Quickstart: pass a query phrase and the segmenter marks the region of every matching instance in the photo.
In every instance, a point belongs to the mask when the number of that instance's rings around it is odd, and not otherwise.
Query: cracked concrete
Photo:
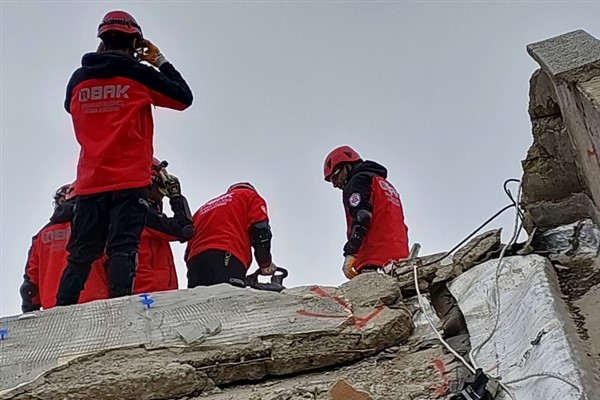
[[[11,324],[11,337],[6,342],[11,347],[3,355],[7,361],[0,366],[0,377],[15,383],[0,395],[2,399],[21,400],[30,399],[61,400],[67,398],[140,399],[166,399],[201,393],[221,385],[318,369],[361,359],[408,340],[413,328],[410,312],[398,302],[399,294],[397,285],[389,285],[391,277],[375,274],[364,274],[342,289],[315,287],[296,288],[283,293],[263,292],[220,285],[216,287],[156,293],[154,309],[144,310],[135,297],[116,299],[42,311],[37,318],[22,320],[11,317],[2,319],[3,325]],[[78,336],[77,326],[88,320],[105,321],[96,331],[86,331],[90,336]],[[199,335],[190,328],[178,329],[184,323],[203,322],[207,327],[220,326],[215,330],[204,328],[205,335]],[[19,374],[16,365],[27,365],[37,372],[37,376]],[[41,342],[30,341],[33,330],[51,335]],[[112,346],[106,346],[106,334],[113,335]],[[41,346],[55,345],[50,354]],[[111,316],[113,327],[105,322]],[[68,333],[68,342],[60,341]],[[393,308],[384,305],[393,302]]]

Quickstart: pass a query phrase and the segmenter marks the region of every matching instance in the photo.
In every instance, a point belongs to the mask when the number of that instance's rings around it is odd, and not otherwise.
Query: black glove
[[[164,171],[161,171],[160,175],[162,182],[162,186],[160,189],[162,194],[170,198],[181,195],[181,186],[179,181],[177,177],[168,173]]]
[[[23,313],[39,310],[41,307],[37,298],[38,296],[38,290],[36,286],[27,279],[26,279],[20,287],[20,293],[22,301],[21,309]]]

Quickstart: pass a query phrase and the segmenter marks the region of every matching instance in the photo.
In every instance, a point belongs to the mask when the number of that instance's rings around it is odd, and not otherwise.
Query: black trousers
[[[193,288],[197,286],[207,286],[225,283],[239,287],[245,287],[246,268],[242,263],[229,252],[220,250],[208,250],[195,256],[187,262],[187,270],[188,288]]]
[[[119,297],[131,294],[137,261],[138,248],[141,234],[145,224],[148,207],[148,187],[139,189],[128,189],[83,196],[79,196],[76,200],[74,217],[71,226],[71,235],[67,247],[68,254],[67,263],[59,284],[57,296],[57,305],[67,305],[77,303],[81,292],[88,277],[92,263],[106,251],[108,257],[107,274],[110,297]]]

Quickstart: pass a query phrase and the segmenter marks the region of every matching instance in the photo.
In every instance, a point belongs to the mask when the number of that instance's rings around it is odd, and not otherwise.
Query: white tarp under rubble
[[[411,313],[396,303],[401,295],[394,278],[371,274],[338,288],[308,287],[292,289],[287,293],[262,292],[223,285],[152,294],[153,302],[149,309],[135,296],[66,307],[59,307],[38,313],[36,318],[21,319],[10,317],[0,319],[0,327],[8,330],[8,337],[1,341],[0,370],[0,399],[38,399],[55,400],[67,398],[137,399],[155,399],[174,398],[201,392],[211,386],[242,380],[259,379],[268,375],[281,375],[328,366],[361,358],[406,340],[412,331]]]
[[[536,255],[507,257],[502,262],[499,278],[500,310],[498,324],[494,334],[475,356],[478,365],[494,376],[499,376],[507,383],[533,375],[549,373],[563,377],[575,387],[563,381],[547,376],[531,378],[509,385],[517,400],[559,400],[582,399],[597,400],[600,392],[594,386],[591,370],[587,360],[579,356],[582,354],[573,322],[561,297],[555,272],[552,265],[546,258]],[[496,318],[496,275],[498,260],[491,260],[473,268],[455,279],[449,287],[456,298],[466,318],[473,348],[477,348],[487,338],[494,327]],[[503,391],[497,399],[511,399]]]

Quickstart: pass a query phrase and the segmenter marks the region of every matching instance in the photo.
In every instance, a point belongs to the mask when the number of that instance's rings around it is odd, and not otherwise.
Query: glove
[[[168,173],[162,170],[159,175],[161,176],[162,184],[159,190],[162,194],[170,198],[181,195],[181,186],[179,181],[177,177]]]
[[[144,43],[142,47],[142,51],[138,55],[140,60],[145,61],[151,64],[156,67],[160,68],[163,64],[167,62],[166,58],[164,56],[160,51],[158,47],[149,40],[144,38]]]
[[[347,279],[352,279],[358,275],[354,268],[354,265],[356,261],[356,257],[349,255],[345,256],[345,257],[343,265],[342,270]]]
[[[27,302],[23,302],[21,306],[22,313],[26,313],[39,310],[41,309],[41,305],[31,304],[33,303]]]
[[[41,306],[39,303],[38,288],[26,279],[19,288],[22,300],[21,308],[23,313],[40,310]]]
[[[261,267],[259,270],[259,274],[264,276],[273,275],[274,275],[277,270],[277,266],[272,262],[267,266],[265,267]]]

